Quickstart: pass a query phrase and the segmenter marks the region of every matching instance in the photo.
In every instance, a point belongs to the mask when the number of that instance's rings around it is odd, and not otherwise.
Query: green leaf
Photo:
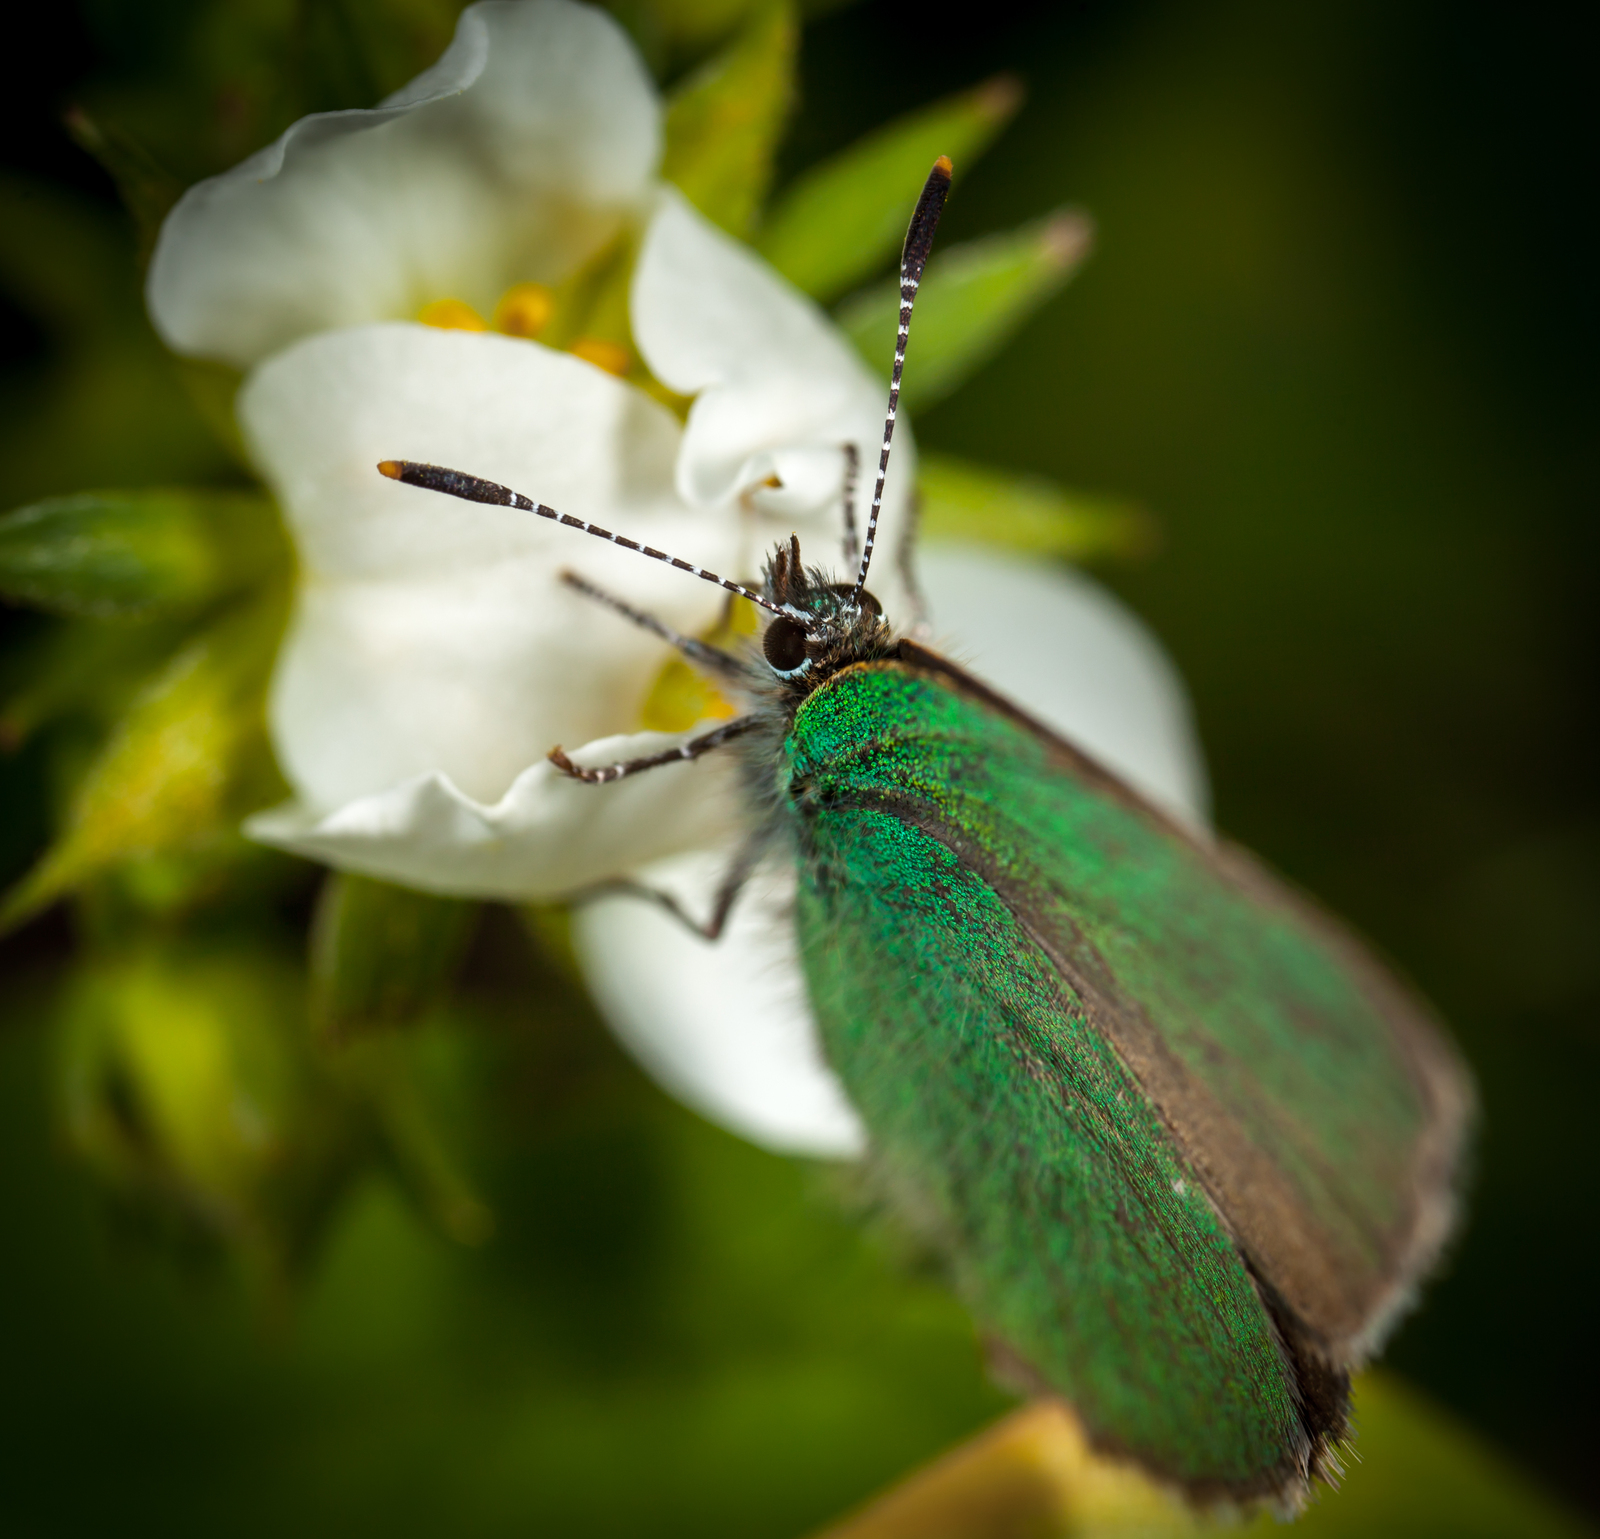
[[[0,932],[10,929],[100,873],[128,858],[201,848],[232,832],[239,818],[271,798],[271,761],[265,735],[264,704],[267,677],[283,621],[283,600],[275,594],[219,621],[178,653],[126,715],[80,784],[63,832],[44,858],[0,903]]]
[[[342,1037],[416,1020],[443,995],[462,958],[479,911],[476,904],[430,895],[355,875],[331,873],[324,884],[313,924],[311,946],[312,1019],[329,1037]]]
[[[471,1177],[465,1146],[480,1108],[465,1077],[465,1033],[435,1024],[416,1031],[365,1036],[347,1043],[324,1060],[346,1092],[362,1101],[397,1177],[424,1213],[450,1238],[467,1245],[482,1243],[494,1230],[494,1216]]]
[[[676,90],[667,105],[662,175],[681,189],[695,206],[717,225],[740,237],[747,236],[770,183],[776,147],[794,98],[794,79],[798,30],[793,7],[785,0],[771,0],[755,8],[737,41]]]
[[[297,980],[282,959],[254,947],[171,946],[159,942],[90,959],[71,973],[60,1018],[58,1084],[67,1141],[132,1215],[192,1247],[196,1239],[229,1245],[240,1259],[275,1281],[292,1246],[279,1223],[314,1173],[301,1167],[333,1152],[324,1140],[307,1139],[312,1090],[300,1021],[301,998]]]
[[[675,65],[697,56],[735,30],[762,0],[605,0],[606,6],[633,37],[658,77]]]
[[[827,301],[874,272],[899,251],[914,204],[934,160],[942,154],[952,157],[959,177],[1021,106],[1022,90],[1015,78],[1002,76],[895,121],[796,179],[771,211],[755,244],[778,270],[811,296]]]
[[[919,459],[920,536],[934,540],[974,540],[1077,561],[1104,559],[1137,559],[1151,554],[1159,541],[1154,519],[1139,504],[1116,498],[1065,489],[1045,478],[1004,471],[944,456],[924,455]]]
[[[183,190],[182,183],[152,157],[142,144],[117,123],[93,117],[81,107],[74,106],[65,114],[65,124],[71,138],[100,164],[111,177],[138,233],[138,255],[141,268],[147,264],[163,221]]]
[[[0,174],[0,291],[45,332],[51,345],[47,357],[11,382],[0,418],[0,464],[5,465],[5,504],[14,505],[57,492],[65,485],[153,485],[221,480],[234,471],[200,421],[145,315],[130,229],[121,214],[58,187]]]
[[[908,1477],[814,1539],[971,1539],[1073,1539],[1079,1536],[1173,1539],[1219,1533],[1215,1517],[1198,1512],[1135,1466],[1095,1453],[1072,1414],[1055,1402],[1040,1399],[1008,1416]],[[1320,1488],[1295,1529],[1296,1534],[1405,1539],[1582,1539],[1586,1526],[1462,1425],[1389,1374],[1369,1372],[1357,1380],[1354,1391],[1355,1451],[1338,1490]],[[1263,1538],[1285,1532],[1281,1516],[1264,1512],[1226,1531]]]
[[[289,562],[288,548],[270,500],[258,493],[200,489],[158,489],[83,493],[46,499],[0,518],[0,594],[11,600],[71,616],[144,619],[192,612],[284,570]]]
[[[917,296],[910,351],[901,398],[909,408],[927,407],[948,395],[995,355],[1034,310],[1058,291],[1086,255],[1092,235],[1086,218],[1065,210],[1021,229],[947,249],[929,262]],[[899,283],[893,278],[842,306],[838,319],[864,358],[875,368],[886,372],[894,352],[900,306]]]
[[[189,628],[181,622],[168,620],[138,626],[123,622],[51,621],[30,644],[12,651],[7,659],[7,683],[12,685],[0,710],[0,753],[16,750],[44,725],[68,716],[84,716],[103,732],[110,729],[152,674],[181,645]]]
[[[1296,1528],[1307,1536],[1393,1536],[1397,1539],[1578,1539],[1594,1531],[1466,1425],[1389,1371],[1369,1371],[1356,1379],[1353,1393],[1355,1441],[1339,1491],[1322,1494]],[[1280,1523],[1264,1516],[1253,1527],[1262,1538],[1284,1532]]]

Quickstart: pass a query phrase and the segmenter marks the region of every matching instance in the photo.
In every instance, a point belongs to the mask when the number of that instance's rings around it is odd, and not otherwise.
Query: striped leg
[[[577,592],[608,607],[618,614],[670,644],[695,665],[724,679],[742,681],[746,679],[746,670],[740,659],[733,654],[675,630],[654,616],[637,608],[599,588],[571,570],[561,572],[562,581]],[[730,594],[728,600],[730,607],[738,595]]]
[[[719,940],[733,906],[763,854],[767,841],[753,838],[740,850],[719,885],[708,920],[700,922],[690,915],[673,895],[637,882],[622,880],[607,883],[579,895],[575,901],[611,894],[627,895],[654,902],[696,935],[709,942]]]
[[[677,763],[690,762],[749,732],[756,724],[756,717],[749,716],[736,719],[666,751],[594,768],[576,766],[559,746],[547,756],[565,775],[588,784],[607,784],[653,768]]]
[[[856,445],[852,442],[846,442],[841,446],[846,461],[842,486],[842,511],[844,563],[847,568],[855,564],[859,556],[860,548],[856,522],[855,504],[860,458]]]

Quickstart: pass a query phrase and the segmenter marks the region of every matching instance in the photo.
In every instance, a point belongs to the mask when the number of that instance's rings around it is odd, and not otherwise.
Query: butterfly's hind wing
[[[885,1175],[938,1231],[977,1314],[1048,1380],[1072,1396],[1096,1436],[1195,1488],[1290,1493],[1343,1427],[1345,1377],[1437,1251],[1451,1212],[1453,1174],[1469,1102],[1465,1078],[1432,1022],[1345,936],[1250,861],[1184,832],[1082,756],[934,655],[907,646],[902,661],[848,669],[805,702],[790,740],[791,796],[801,815],[801,924],[807,973],[830,1055],[866,1118]]]

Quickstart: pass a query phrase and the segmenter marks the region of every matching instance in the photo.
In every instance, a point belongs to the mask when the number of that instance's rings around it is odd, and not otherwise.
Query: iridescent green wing
[[[805,702],[789,742],[790,789],[801,841],[801,926],[809,981],[830,1054],[867,1119],[885,1170],[941,1230],[974,1310],[1041,1374],[1075,1400],[1094,1432],[1176,1478],[1241,1491],[1291,1489],[1310,1458],[1343,1427],[1343,1374],[1437,1248],[1447,1221],[1450,1177],[1466,1108],[1465,1084],[1437,1033],[1349,942],[1249,863],[1185,835],[1091,764],[936,658],[907,647],[908,662],[851,668]]]

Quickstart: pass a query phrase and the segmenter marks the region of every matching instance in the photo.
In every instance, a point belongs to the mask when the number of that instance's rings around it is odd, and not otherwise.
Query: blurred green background
[[[780,184],[887,118],[1004,69],[1026,81],[1026,105],[951,200],[944,236],[954,242],[1073,203],[1093,213],[1099,240],[1089,265],[993,363],[916,421],[922,445],[1141,500],[1162,532],[1152,557],[1102,569],[1169,645],[1193,690],[1221,825],[1367,931],[1439,1004],[1477,1067],[1485,1111],[1469,1227],[1387,1362],[1575,1506],[1599,1512],[1595,1204],[1587,1171],[1600,1078],[1600,819],[1596,796],[1595,389],[1593,39],[1566,10],[1412,3],[992,5],[936,22],[873,2],[814,16],[801,39],[801,111],[780,159]],[[505,910],[483,918],[456,990],[397,1046],[340,1063],[267,1062],[248,1016],[273,989],[292,997],[318,873],[266,858],[252,892],[134,958],[102,945],[92,977],[67,962],[140,893],[54,911],[0,945],[1,1527],[14,1534],[336,1532],[801,1535],[1001,1411],[968,1326],[936,1282],[854,1222],[831,1176],[751,1150],[668,1103],[618,1055],[560,967]],[[236,160],[306,109],[367,104],[438,51],[450,7],[292,4],[87,0],[47,10],[3,109],[8,236],[0,239],[0,508],[81,487],[237,480],[141,318],[134,235],[108,179],[59,126],[78,99],[138,126],[180,181]],[[312,1132],[329,1095],[377,1110],[328,1125],[329,1155],[296,1193],[304,1253],[232,1266],[86,1161],[73,1075],[95,1047],[96,999],[178,998],[209,966],[254,977],[256,1005],[228,1008],[231,1049]],[[8,747],[0,757],[0,877],[10,883],[39,856],[61,798],[104,728],[91,698],[52,716],[27,695],[58,622],[0,610]],[[396,1085],[414,1068],[460,1145],[446,1154],[394,1132],[410,1115]],[[704,42],[663,35],[647,5],[624,13],[668,80]],[[197,59],[220,81],[201,138],[180,131]],[[148,627],[95,665],[109,699],[131,654],[163,646]],[[1469,1532],[1466,1510],[1410,1516],[1401,1531]]]

